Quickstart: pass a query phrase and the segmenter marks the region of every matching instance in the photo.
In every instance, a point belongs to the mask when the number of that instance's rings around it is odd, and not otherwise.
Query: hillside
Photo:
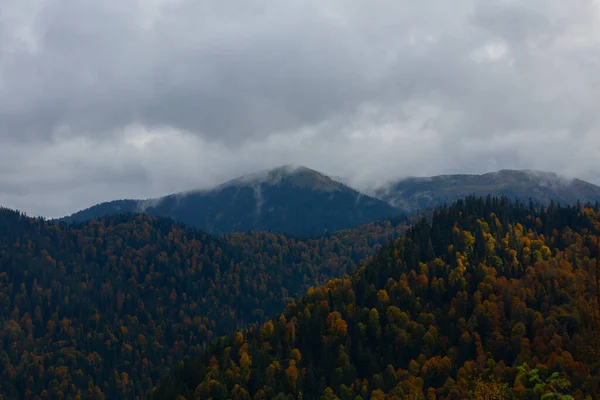
[[[600,201],[600,186],[595,185],[578,179],[569,179],[561,177],[554,173],[522,170],[502,170],[497,172],[478,175],[444,175],[420,178],[406,178],[378,188],[372,192],[374,196],[388,202],[392,205],[407,213],[434,208],[444,204],[450,204],[459,199],[471,195],[482,197],[489,195],[494,197],[505,196],[512,200],[517,199],[526,203],[530,198],[537,204],[548,205],[551,201],[565,205],[570,204],[575,204],[578,200],[582,203],[594,203]]]
[[[285,166],[261,173],[253,174],[235,179],[210,190],[174,194],[162,198],[146,200],[120,200],[97,205],[64,218],[63,221],[83,221],[115,213],[136,212],[144,212],[151,215],[169,217],[215,234],[254,231],[270,231],[304,236],[321,234],[354,227],[363,224],[396,216],[400,214],[397,210],[385,202],[368,196],[313,170],[303,167],[293,167]]]
[[[600,381],[598,335],[594,322],[596,290],[593,275],[598,256],[599,208],[561,208],[553,206],[546,210],[511,204],[506,200],[470,198],[434,212],[431,224],[424,219],[404,236],[382,250],[373,261],[357,270],[351,277],[332,280],[320,288],[309,289],[303,298],[289,304],[283,314],[261,326],[241,331],[213,342],[201,357],[188,359],[177,367],[174,374],[151,392],[151,399],[249,399],[578,399],[598,398]]]
[[[154,386],[160,377],[186,356],[199,354],[209,339],[232,332],[242,326],[266,321],[283,311],[286,304],[313,286],[354,269],[360,260],[370,257],[386,242],[396,238],[406,229],[404,221],[374,223],[312,239],[302,240],[274,233],[233,234],[217,238],[195,229],[188,229],[168,219],[143,215],[118,215],[69,226],[26,217],[15,211],[0,209],[0,398],[39,398],[75,398],[78,394],[88,398],[127,398],[140,397]]]

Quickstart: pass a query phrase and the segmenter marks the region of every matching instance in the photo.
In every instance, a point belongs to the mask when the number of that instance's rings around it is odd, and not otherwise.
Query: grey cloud
[[[356,1],[260,1],[226,2],[213,0],[33,1],[7,3],[0,16],[0,204],[54,217],[97,202],[123,197],[144,198],[213,185],[252,171],[292,162],[348,178],[349,182],[363,188],[394,177],[461,172],[485,172],[502,168],[525,168],[551,170],[600,182],[595,166],[600,155],[600,117],[597,110],[600,105],[600,39],[597,28],[599,6],[593,0],[536,0],[494,2],[479,0],[368,3]]]
[[[539,4],[537,8],[531,8],[530,4],[512,4],[500,2],[491,2],[487,4],[483,4],[477,8],[471,17],[471,22],[483,29],[497,34],[510,41],[518,43],[531,39],[539,38],[540,36],[553,35],[555,28],[545,15],[543,5]]]
[[[7,86],[2,118],[8,132],[21,132],[26,138],[64,127],[79,133],[95,133],[115,130],[133,121],[152,126],[172,126],[218,139],[241,140],[317,122],[336,112],[350,109],[362,96],[362,61],[353,56],[355,50],[345,45],[344,32],[327,25],[302,7],[295,7],[300,13],[277,14],[276,10],[250,15],[206,7],[197,2],[185,2],[171,8],[164,4],[152,27],[144,29],[137,25],[139,8],[116,6],[117,2],[95,3],[62,0],[46,4],[38,16],[39,50],[31,54],[25,51],[13,55],[5,68]]]

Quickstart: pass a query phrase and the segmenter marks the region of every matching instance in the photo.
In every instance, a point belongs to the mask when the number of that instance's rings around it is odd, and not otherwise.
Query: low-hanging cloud
[[[291,162],[349,178],[349,183],[363,188],[401,176],[488,171],[503,168],[525,168],[554,171],[600,183],[596,167],[600,154],[600,77],[600,5],[594,0],[535,0],[490,2],[482,0],[365,3],[358,1],[242,1],[178,0],[125,1],[36,0],[3,4],[0,19],[0,204],[47,216],[58,216],[95,203],[116,198],[144,198],[214,185],[241,174]]]

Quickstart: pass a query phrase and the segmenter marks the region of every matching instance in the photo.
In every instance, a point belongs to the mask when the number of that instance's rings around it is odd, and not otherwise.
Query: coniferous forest
[[[377,222],[315,238],[297,238],[275,233],[242,233],[216,237],[163,218],[140,215],[117,215],[71,225],[29,218],[15,211],[0,210],[0,394],[7,398],[94,399],[98,398],[215,399],[596,399],[600,394],[600,344],[597,282],[600,235],[600,206],[594,205],[562,207],[552,203],[546,207],[511,202],[504,198],[477,198],[471,197],[417,218]]]

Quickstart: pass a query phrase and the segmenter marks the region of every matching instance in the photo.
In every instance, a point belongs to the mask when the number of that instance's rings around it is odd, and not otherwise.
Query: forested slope
[[[310,289],[302,299],[290,303],[283,314],[260,327],[248,329],[214,341],[201,357],[189,359],[179,365],[174,373],[151,392],[151,399],[191,398],[200,399],[465,399],[570,399],[598,398],[599,373],[598,336],[594,313],[597,308],[594,270],[597,264],[600,211],[598,207],[558,207],[552,204],[546,210],[511,204],[506,200],[469,198],[435,211],[431,222],[424,220],[395,242],[381,251],[375,260],[359,269],[351,278],[333,279],[320,288]]]
[[[130,398],[143,395],[157,383],[159,377],[185,356],[200,354],[203,345],[212,338],[229,333],[244,325],[266,321],[282,311],[287,303],[303,294],[310,285],[318,285],[355,267],[358,261],[373,255],[382,243],[398,237],[407,227],[403,221],[374,223],[314,239],[299,239],[272,233],[238,234],[216,238],[194,229],[188,229],[168,219],[139,215],[119,215],[70,226],[29,218],[15,211],[0,209],[0,397],[15,398],[76,398],[77,394],[89,398]]]

